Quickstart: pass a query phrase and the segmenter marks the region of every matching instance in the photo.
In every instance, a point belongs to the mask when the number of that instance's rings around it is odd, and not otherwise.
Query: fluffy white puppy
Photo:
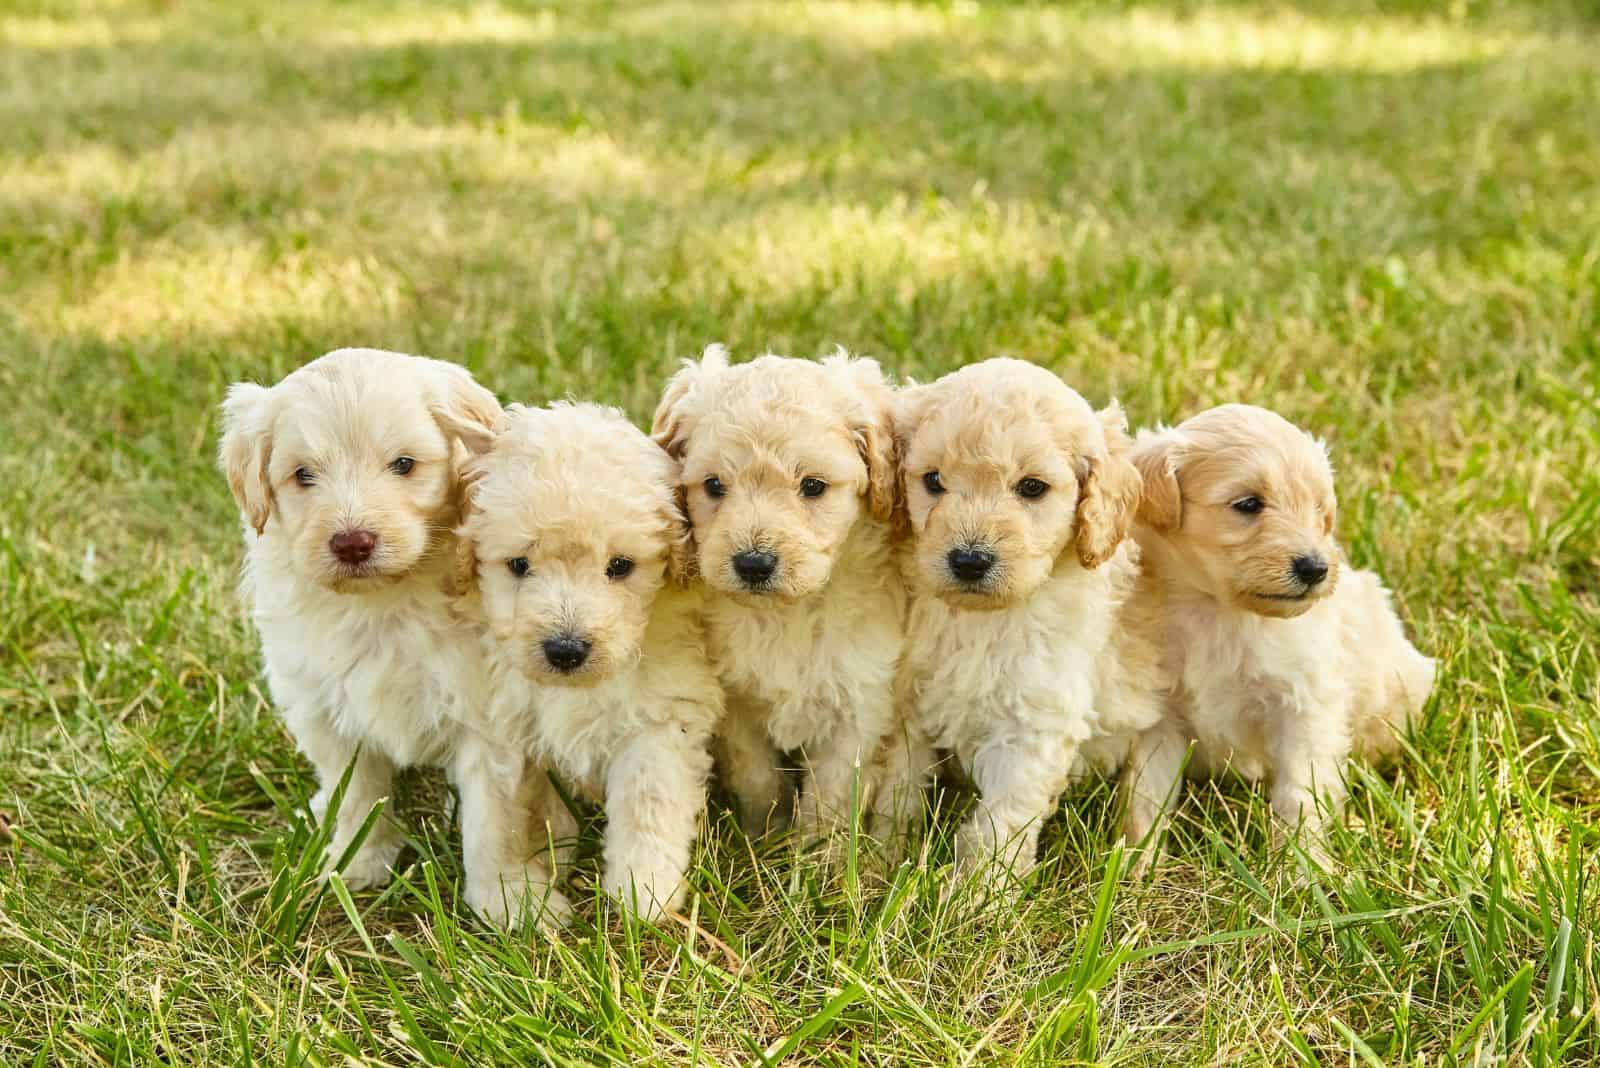
[[[678,907],[711,767],[710,743],[722,711],[722,693],[707,658],[697,592],[687,588],[688,532],[676,499],[679,465],[618,411],[589,404],[557,404],[541,410],[511,405],[498,435],[476,435],[461,429],[478,456],[470,463],[468,515],[460,529],[460,583],[471,592],[463,610],[480,622],[492,693],[484,726],[468,744],[475,774],[494,784],[492,803],[461,813],[468,866],[499,873],[508,908],[521,907],[510,892],[544,894],[554,874],[528,844],[554,846],[556,859],[577,828],[547,780],[546,765],[554,768],[582,793],[603,802],[606,818],[603,888],[647,917]],[[568,906],[552,892],[545,907],[558,914]]]
[[[1144,840],[1175,801],[1187,753],[1189,774],[1208,777],[1229,766],[1251,780],[1270,781],[1275,834],[1303,825],[1313,832],[1306,844],[1320,856],[1319,831],[1345,798],[1344,766],[1351,753],[1376,760],[1396,748],[1398,732],[1422,709],[1434,681],[1435,664],[1410,645],[1376,574],[1345,569],[1334,535],[1336,501],[1331,468],[1323,445],[1275,413],[1235,403],[1206,411],[1171,430],[1140,433],[1133,458],[1145,480],[1136,533],[1165,598],[1165,650],[1176,686],[1163,720],[1139,739],[1125,777],[1127,838]]]
[[[440,361],[369,349],[343,349],[314,360],[272,387],[235,383],[224,400],[220,462],[245,521],[244,589],[259,633],[270,690],[297,745],[314,765],[320,785],[310,807],[319,820],[325,818],[331,792],[354,760],[346,795],[334,819],[328,858],[330,865],[344,852],[376,803],[390,795],[395,769],[415,764],[447,764],[473,700],[472,637],[450,620],[448,590],[460,496],[459,461],[466,459],[447,426],[489,427],[500,417],[499,403],[462,368]],[[402,844],[398,827],[381,818],[343,873],[351,886],[382,884]]]
[[[887,750],[888,777],[901,785],[896,807],[906,812],[933,771],[937,751],[952,755],[981,794],[975,810],[957,835],[957,863],[966,869],[996,857],[1020,874],[1035,863],[1039,832],[1071,777],[1092,762],[1109,768],[1118,762],[1136,733],[1156,721],[1162,684],[1156,647],[1157,616],[1141,593],[1138,548],[1125,538],[1138,501],[1139,475],[1124,456],[1128,447],[1121,411],[1114,405],[1099,414],[1053,373],[1023,361],[993,358],[900,393],[895,422],[902,441],[903,501],[911,539],[901,559],[913,600],[898,694],[907,738]]]
[[[712,658],[727,692],[728,708],[717,759],[748,833],[759,833],[784,812],[792,796],[779,764],[779,752],[799,753],[805,772],[798,815],[801,828],[812,834],[847,816],[861,769],[868,770],[893,721],[893,674],[901,647],[905,595],[891,560],[890,529],[894,487],[891,391],[875,361],[840,354],[818,362],[769,355],[732,367],[723,348],[713,345],[671,378],[654,417],[654,436],[682,465],[681,481],[694,534],[699,570],[709,591],[707,613]]]

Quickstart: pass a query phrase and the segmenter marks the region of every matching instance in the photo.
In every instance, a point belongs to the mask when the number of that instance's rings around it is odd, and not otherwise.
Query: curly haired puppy
[[[500,405],[464,369],[441,361],[368,349],[343,349],[314,360],[271,388],[243,382],[231,386],[222,407],[221,465],[246,522],[244,586],[259,631],[270,689],[299,748],[313,763],[321,786],[310,806],[319,821],[325,817],[332,791],[354,759],[350,780],[332,829],[328,861],[339,859],[376,803],[388,796],[397,767],[449,763],[463,718],[472,704],[471,635],[450,620],[448,586],[460,490],[458,463],[466,460],[451,427],[490,427],[500,416]],[[380,819],[343,874],[351,886],[382,884],[402,844],[399,829]]]
[[[1232,403],[1206,411],[1171,430],[1140,433],[1133,456],[1145,482],[1136,531],[1150,569],[1165,594],[1166,653],[1176,686],[1164,719],[1139,739],[1125,775],[1127,837],[1135,842],[1148,836],[1175,801],[1186,754],[1190,775],[1208,776],[1230,766],[1250,780],[1270,780],[1276,834],[1303,824],[1318,855],[1324,816],[1337,813],[1345,793],[1343,768],[1350,753],[1376,760],[1396,748],[1396,736],[1420,711],[1432,687],[1436,665],[1408,642],[1377,575],[1345,568],[1334,534],[1336,504],[1332,471],[1323,445],[1279,416],[1260,408]]]
[[[711,766],[710,743],[722,710],[722,692],[706,656],[698,595],[684,587],[689,562],[687,527],[677,504],[678,464],[615,410],[588,404],[557,404],[543,410],[510,406],[501,432],[474,438],[467,517],[460,530],[460,583],[476,593],[464,605],[482,624],[492,695],[483,732],[472,744],[476,772],[495,784],[488,804],[461,813],[466,856],[484,873],[500,873],[480,888],[520,909],[512,893],[544,893],[552,876],[530,845],[572,838],[576,828],[543,769],[551,765],[584,794],[602,800],[606,815],[603,886],[609,894],[650,917],[679,904]],[[552,892],[545,907],[558,914],[567,904]]]
[[[799,752],[805,771],[798,822],[811,833],[848,814],[859,768],[869,766],[891,725],[893,676],[902,643],[904,594],[891,560],[890,529],[894,496],[890,389],[875,361],[839,354],[819,362],[768,355],[734,367],[721,346],[710,346],[698,362],[688,361],[669,383],[654,418],[655,439],[682,462],[682,482],[702,576],[710,592],[707,609],[712,658],[728,694],[728,714],[719,743],[719,762],[748,832],[759,833],[790,799],[777,752]]]
[[[1137,546],[1124,539],[1137,505],[1141,480],[1127,459],[1123,415],[1115,405],[1098,414],[1055,374],[1014,359],[990,359],[900,393],[895,422],[902,439],[905,516],[912,537],[902,560],[912,599],[899,692],[907,742],[890,746],[887,776],[906,792],[895,803],[904,812],[932,772],[936,751],[953,755],[982,796],[957,838],[957,864],[969,869],[994,856],[1021,874],[1035,862],[1039,832],[1071,777],[1087,765],[1115,766],[1133,737],[1159,716],[1158,616],[1142,590]]]

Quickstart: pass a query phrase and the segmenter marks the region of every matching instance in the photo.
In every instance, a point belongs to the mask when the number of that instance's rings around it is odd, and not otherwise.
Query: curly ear
[[[275,507],[275,498],[268,472],[272,451],[271,421],[272,417],[271,390],[253,383],[242,382],[231,385],[221,406],[222,434],[219,449],[219,462],[238,507],[257,534],[262,532]]]
[[[710,344],[703,352],[699,362],[686,359],[668,382],[653,416],[651,433],[653,438],[675,460],[682,460],[699,413],[699,405],[695,396],[697,387],[714,374],[728,368],[728,351],[722,344]]]
[[[475,456],[462,467],[460,478],[460,492],[458,505],[459,523],[453,532],[455,537],[454,555],[450,574],[451,592],[457,596],[463,596],[474,590],[477,584],[476,542],[470,533],[471,521],[476,510],[476,487],[485,472],[479,457]]]
[[[1182,524],[1183,503],[1177,467],[1179,441],[1174,430],[1152,434],[1142,431],[1129,458],[1141,474],[1142,486],[1137,516],[1138,521],[1157,531],[1174,531]]]
[[[443,371],[443,388],[429,408],[444,432],[464,445],[471,454],[480,455],[487,452],[495,436],[503,426],[504,413],[499,402],[492,392],[479,384],[466,369],[440,360]]]
[[[877,361],[871,358],[853,357],[840,345],[834,353],[821,361],[823,366],[847,381],[857,394],[857,405],[850,415],[850,431],[868,474],[866,495],[870,515],[879,522],[892,522],[896,509],[896,488],[898,481],[894,424],[894,392]]]
[[[894,507],[891,523],[891,536],[897,540],[906,540],[913,534],[909,511],[907,480],[910,476],[905,467],[910,441],[928,406],[929,387],[912,383],[900,388],[895,395],[892,416],[894,435],[893,457],[894,461]]]
[[[697,572],[697,556],[692,528],[687,518],[686,493],[682,486],[674,487],[672,504],[669,510],[669,521],[672,525],[667,562],[667,575],[669,582],[680,589],[689,587]]]
[[[1126,422],[1120,406],[1114,402],[1099,413],[1107,446],[1105,456],[1090,457],[1081,475],[1074,544],[1080,563],[1086,568],[1095,568],[1109,560],[1128,533],[1140,502],[1141,477],[1138,470],[1128,459],[1129,444],[1126,433]]]

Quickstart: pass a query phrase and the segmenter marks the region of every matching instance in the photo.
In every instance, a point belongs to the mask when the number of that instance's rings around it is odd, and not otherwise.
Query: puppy
[[[901,438],[904,517],[910,539],[902,559],[912,604],[898,694],[906,735],[888,748],[886,777],[902,792],[894,807],[904,817],[929,778],[939,750],[952,755],[982,795],[956,840],[957,864],[966,870],[995,857],[1021,875],[1034,865],[1040,829],[1070,778],[1090,764],[1114,768],[1134,736],[1159,718],[1161,688],[1157,618],[1142,587],[1138,549],[1126,536],[1137,505],[1141,480],[1128,459],[1122,412],[1114,405],[1098,413],[1053,373],[1017,359],[990,359],[900,393],[895,422]]]
[[[397,767],[448,763],[474,699],[471,637],[450,620],[448,585],[460,496],[458,427],[490,428],[501,415],[498,401],[462,368],[441,361],[368,349],[343,349],[314,360],[271,388],[243,382],[231,386],[222,407],[221,465],[245,521],[244,589],[259,633],[270,690],[297,745],[313,764],[321,786],[309,806],[319,820],[326,818],[331,793],[349,766],[349,785],[334,820],[328,855],[330,867],[343,854],[375,804],[389,795]],[[351,886],[383,884],[402,844],[395,824],[380,818],[343,873]]]
[[[1187,753],[1189,774],[1206,777],[1230,766],[1251,780],[1269,780],[1276,835],[1302,824],[1312,832],[1307,844],[1320,857],[1319,832],[1345,799],[1344,764],[1352,753],[1372,761],[1394,750],[1398,733],[1420,712],[1432,687],[1436,665],[1410,645],[1376,574],[1346,569],[1334,535],[1336,503],[1332,473],[1324,446],[1279,416],[1262,408],[1233,404],[1209,410],[1170,430],[1140,433],[1133,459],[1145,481],[1136,534],[1165,597],[1165,650],[1176,687],[1161,722],[1139,738],[1125,780],[1127,838],[1136,842],[1148,837],[1174,802]]]
[[[602,800],[606,814],[603,889],[650,918],[679,905],[711,766],[710,742],[722,712],[721,689],[707,659],[697,594],[685,588],[690,564],[686,524],[677,504],[678,464],[613,408],[562,403],[541,410],[510,406],[503,428],[493,436],[460,429],[477,456],[471,463],[468,513],[460,532],[460,582],[471,591],[466,612],[481,624],[491,695],[484,727],[470,743],[474,770],[493,783],[494,803],[461,813],[465,853],[480,871],[501,873],[495,892],[543,893],[553,874],[529,854],[531,814],[534,846],[571,838],[577,828],[547,780],[546,765],[556,769],[583,794]],[[544,906],[559,915],[568,905],[553,892]]]
[[[891,560],[890,529],[894,497],[890,390],[876,362],[839,353],[820,362],[769,356],[732,367],[722,346],[710,346],[698,362],[688,361],[669,383],[654,418],[654,438],[682,463],[681,482],[696,545],[698,568],[708,589],[707,618],[712,659],[727,692],[728,713],[719,742],[718,761],[749,833],[758,833],[779,819],[791,795],[778,762],[779,752],[799,752],[805,773],[798,815],[802,828],[814,834],[848,815],[861,768],[868,768],[891,725],[893,676],[901,648],[905,597]]]

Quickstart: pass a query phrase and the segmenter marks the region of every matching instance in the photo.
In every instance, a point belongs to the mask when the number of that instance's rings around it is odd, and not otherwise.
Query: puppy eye
[[[725,496],[726,492],[726,488],[717,476],[710,476],[704,480],[703,486],[708,496],[719,499]]]
[[[416,461],[412,458],[408,456],[402,456],[397,458],[389,464],[389,469],[398,475],[403,476],[409,475],[415,466]]]
[[[812,477],[805,477],[800,483],[800,493],[803,497],[812,498],[820,497],[828,489],[828,484],[820,478]]]
[[[312,472],[304,466],[296,469],[294,476],[298,484],[302,486],[310,486],[314,484],[315,478]]]
[[[1035,499],[1044,495],[1050,488],[1048,484],[1036,477],[1028,477],[1021,480],[1016,487],[1016,492],[1025,499]]]
[[[1257,496],[1247,496],[1232,502],[1231,507],[1240,514],[1253,515],[1259,513],[1264,507],[1264,502]]]
[[[944,493],[946,489],[942,482],[938,471],[930,471],[925,473],[922,479],[925,488],[930,495],[936,496]]]
[[[607,577],[615,580],[627,577],[634,569],[634,560],[619,556],[612,558],[609,562],[605,572]]]
[[[527,575],[530,569],[530,564],[526,557],[511,558],[507,562],[507,566],[511,573],[517,578],[521,578]]]

